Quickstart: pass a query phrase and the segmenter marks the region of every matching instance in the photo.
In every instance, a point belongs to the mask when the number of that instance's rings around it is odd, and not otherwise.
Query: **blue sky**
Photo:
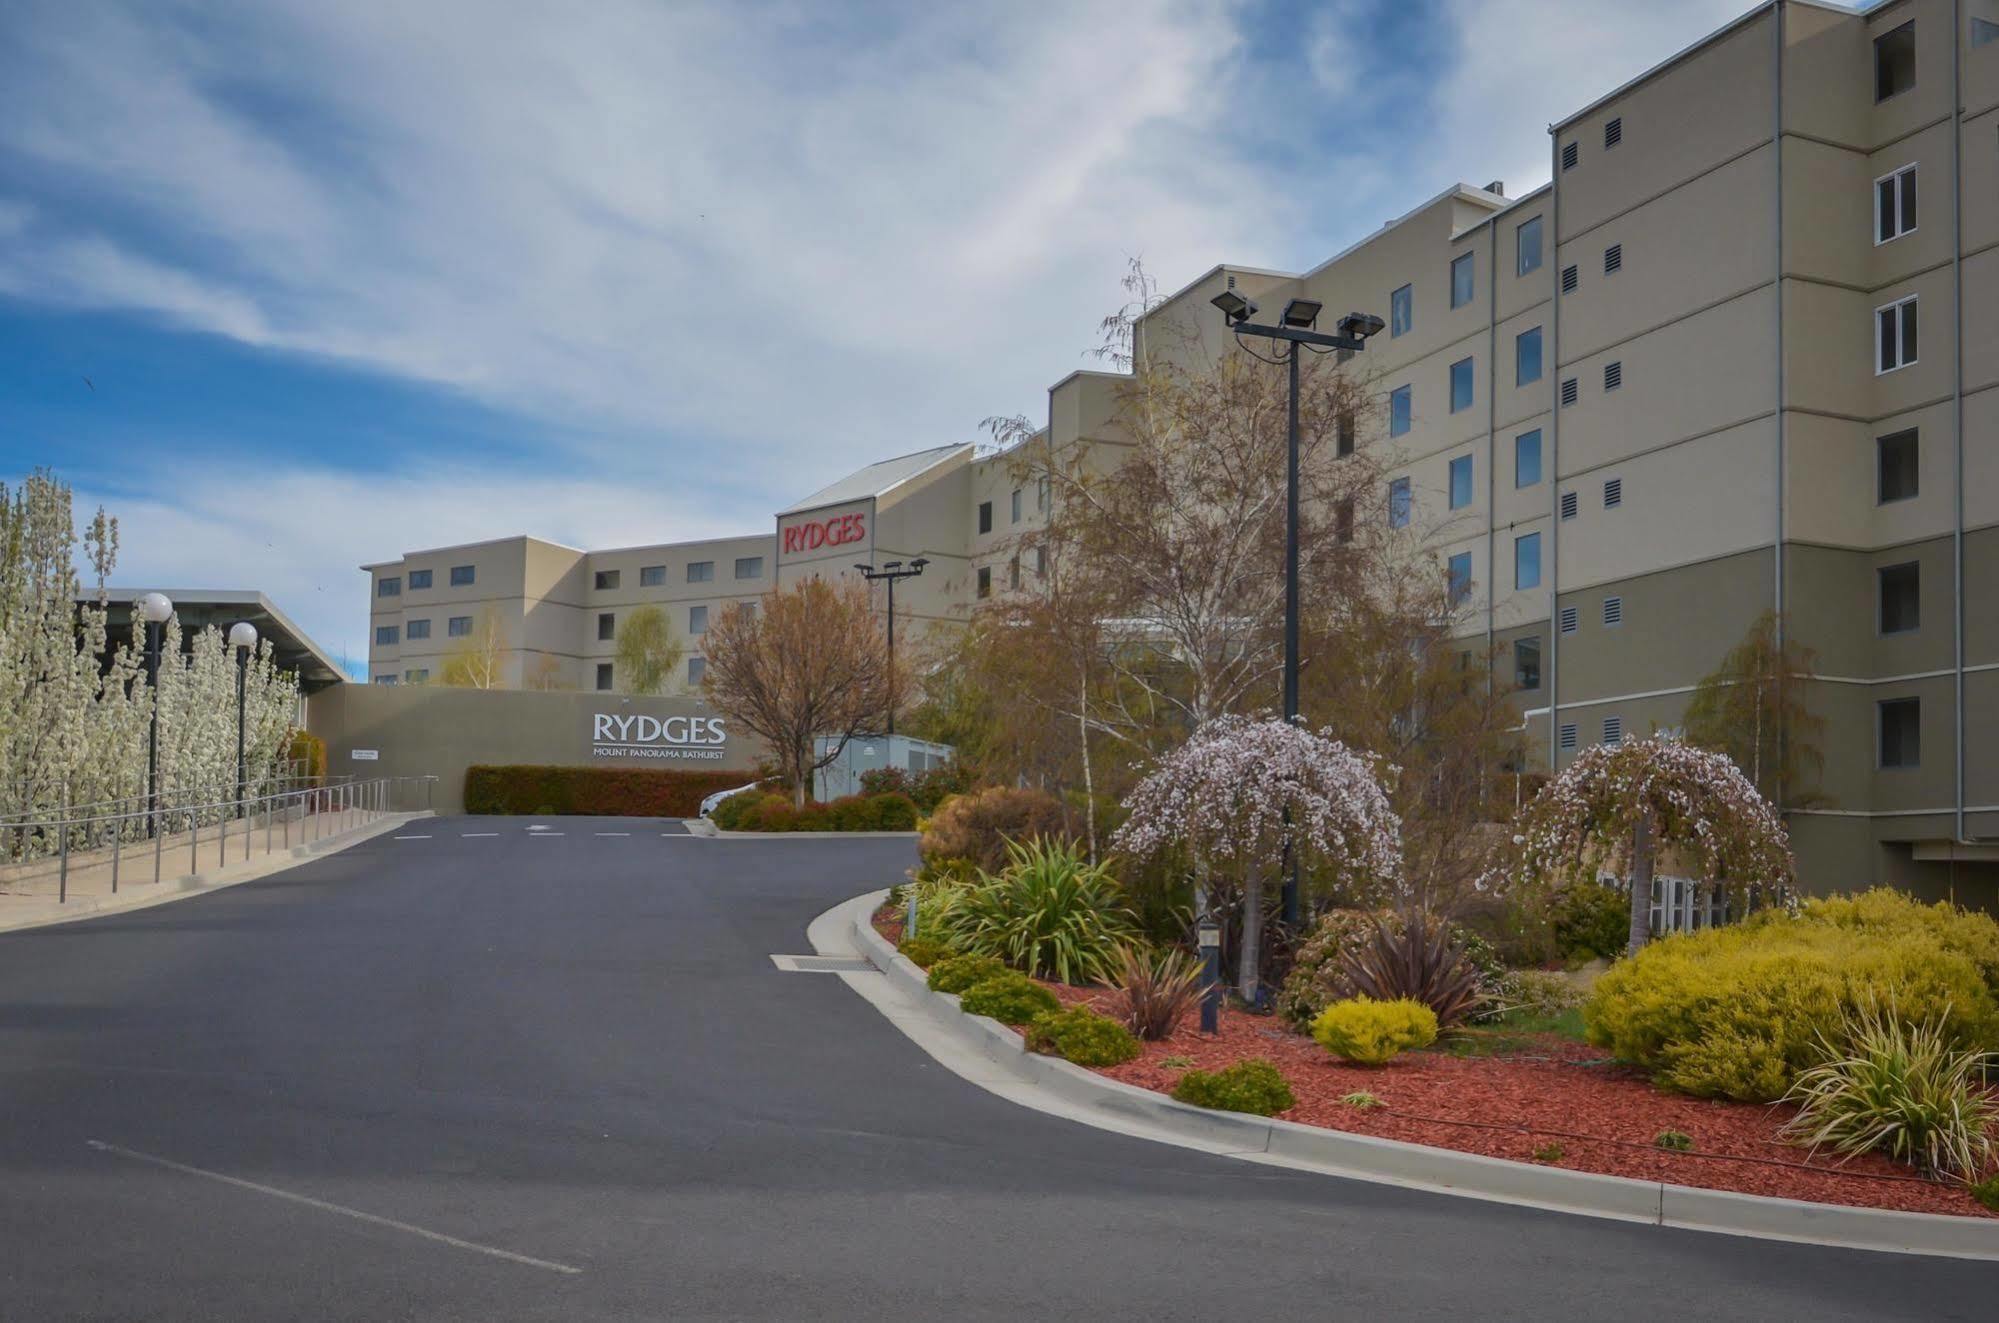
[[[1039,411],[1046,386],[1080,365],[1133,254],[1170,290],[1221,260],[1296,270],[1312,265],[1452,182],[1503,179],[1515,194],[1546,180],[1546,125],[1741,12],[1747,0],[1467,0],[909,5],[712,3],[281,0],[229,5],[12,0],[0,10],[0,475],[47,465],[122,519],[121,583],[263,588],[333,652],[365,656],[365,563],[421,546],[528,532],[581,546],[610,546],[768,529],[771,511],[863,462],[920,447],[975,439],[987,414]]]

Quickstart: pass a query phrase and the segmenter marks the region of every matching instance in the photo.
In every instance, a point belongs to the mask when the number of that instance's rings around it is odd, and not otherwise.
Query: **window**
[[[1514,682],[1517,689],[1536,690],[1541,687],[1541,642],[1538,636],[1518,638],[1513,642]]]
[[[1578,494],[1573,491],[1562,493],[1560,500],[1560,517],[1565,520],[1576,518],[1578,511]]]
[[[1970,22],[1970,46],[1975,49],[1999,40],[1999,22],[1973,16]]]
[[[1574,293],[1579,286],[1579,270],[1577,266],[1572,264],[1562,269],[1561,276],[1561,289],[1564,294]]]
[[[1411,518],[1412,497],[1410,479],[1406,477],[1399,477],[1391,481],[1389,488],[1388,516],[1391,528],[1401,528],[1407,526]]]
[[[705,675],[706,662],[705,657],[693,656],[687,659],[687,682],[689,686],[695,686],[701,683]]]
[[[402,583],[399,576],[379,578],[377,585],[377,591],[378,597],[393,597],[400,596],[402,589]]]
[[[609,591],[618,589],[620,585],[621,572],[617,570],[599,570],[594,573],[594,586],[597,591]]]
[[[596,664],[595,675],[595,688],[600,691],[609,691],[613,689],[614,663],[605,662]]]
[[[1542,474],[1542,434],[1538,428],[1517,436],[1515,440],[1515,488],[1522,488],[1538,484]]]
[[[1561,148],[1561,168],[1565,171],[1575,168],[1579,163],[1579,143],[1571,142]]]
[[[1579,398],[1579,385],[1576,377],[1563,380],[1560,389],[1560,402],[1563,407],[1569,407],[1575,405]]]
[[[1389,398],[1389,434],[1392,438],[1406,433],[1411,429],[1413,410],[1411,387],[1406,385],[1391,391]]]
[[[1884,101],[1912,89],[1915,84],[1915,25],[1912,20],[1875,39],[1875,89],[1877,102]]]
[[[746,620],[753,620],[757,614],[758,604],[755,600],[738,602],[742,616]]]
[[[1603,387],[1606,392],[1617,390],[1621,387],[1621,380],[1622,368],[1621,361],[1613,361],[1605,365],[1603,371]]]
[[[1601,727],[1602,731],[1602,743],[1606,745],[1617,745],[1622,743],[1622,721],[1620,716],[1607,716],[1602,719]]]
[[[405,638],[411,641],[420,640],[428,640],[431,636],[431,621],[427,618],[409,620],[405,626]]]
[[[472,632],[473,617],[469,616],[458,616],[447,618],[447,637],[469,637]]]
[[[1917,166],[1913,164],[1875,180],[1875,241],[1878,246],[1917,229]]]
[[[1917,429],[1910,429],[1877,438],[1877,504],[1914,498],[1919,492],[1919,446]]]
[[[1451,279],[1451,308],[1457,308],[1469,304],[1474,298],[1475,253],[1467,252],[1452,260],[1450,269]]]
[[[1876,310],[1877,375],[1911,365],[1918,361],[1917,297],[1912,295]]]
[[[1603,264],[1603,270],[1606,275],[1613,274],[1621,270],[1622,260],[1622,250],[1621,243],[1609,245],[1604,251]]]
[[[709,606],[704,604],[689,607],[688,624],[688,631],[690,635],[697,635],[707,632],[709,617]]]
[[[1523,386],[1539,380],[1542,375],[1542,328],[1538,326],[1516,335],[1516,386]]]
[[[1472,558],[1470,552],[1463,552],[1451,556],[1448,561],[1447,570],[1449,601],[1452,606],[1459,605],[1469,596],[1472,584]]]
[[[1879,742],[1879,765],[1882,769],[1920,767],[1920,700],[1915,697],[1883,701],[1878,704]]]
[[[1355,519],[1355,508],[1353,498],[1347,498],[1338,502],[1335,509],[1335,524],[1336,542],[1342,545],[1349,544],[1353,541]]]
[[[1046,546],[1034,546],[1033,551],[1034,574],[1038,577],[1046,577],[1047,567]]]
[[[993,510],[991,501],[980,502],[977,510],[978,532],[982,534],[991,533],[993,525]]]
[[[1879,632],[1885,635],[1916,631],[1920,625],[1920,563],[1912,562],[1879,568],[1877,572]]]
[[[615,613],[606,612],[597,614],[597,640],[602,641],[615,640],[615,628],[616,620]]]
[[[1449,504],[1451,509],[1459,509],[1471,504],[1473,497],[1473,459],[1471,455],[1463,455],[1451,460],[1449,466]]]
[[[1355,418],[1351,410],[1343,410],[1336,418],[1336,457],[1347,457],[1355,452],[1356,432]]]
[[[428,668],[411,668],[404,673],[404,678],[407,683],[418,684],[428,682]]]
[[[1606,149],[1616,148],[1621,142],[1622,132],[1622,124],[1621,117],[1616,117],[1607,121],[1604,126],[1604,145]]]
[[[1021,586],[1021,565],[1018,553],[1010,559],[1009,565],[1008,586],[1010,590],[1018,590]]]
[[[1450,383],[1450,412],[1455,413],[1472,407],[1474,394],[1474,360],[1468,357],[1452,364],[1449,369]]]
[[[734,564],[734,577],[738,580],[752,580],[762,578],[764,571],[764,561],[762,556],[737,557]]]
[[[1516,590],[1537,588],[1541,582],[1541,535],[1537,532],[1520,536],[1515,538],[1514,575]]]
[[[1573,750],[1577,747],[1578,739],[1578,729],[1575,723],[1562,723],[1559,728],[1559,745],[1562,750]]]
[[[1010,502],[1010,523],[1017,524],[1021,521],[1023,505],[1023,493],[1021,489],[1015,489],[1011,491]]]
[[[432,588],[432,581],[433,571],[426,569],[420,570],[411,570],[408,575],[408,587],[413,590],[428,589]]]
[[[1037,511],[1045,512],[1049,509],[1050,495],[1050,478],[1042,477],[1037,484]]]
[[[468,565],[451,567],[449,571],[449,585],[453,587],[470,586],[475,582],[475,567]]]
[[[1413,325],[1413,285],[1405,284],[1392,292],[1390,297],[1391,323],[1391,337],[1397,337],[1409,331]]]
[[[1603,485],[1603,504],[1606,509],[1621,507],[1622,494],[1621,485],[1621,478],[1614,478],[1605,481]]]
[[[640,567],[639,575],[639,587],[659,587],[664,586],[666,579],[666,567],[662,565]]]
[[[382,646],[395,645],[399,640],[399,626],[391,625],[376,626],[375,635],[375,643]]]
[[[387,673],[378,675],[373,678],[373,683],[380,685],[395,685],[398,681],[398,677],[392,673]]]
[[[1524,276],[1540,268],[1542,264],[1542,217],[1536,216],[1521,223],[1516,232],[1516,275]]]
[[[715,566],[713,561],[697,561],[688,563],[686,575],[686,583],[703,583],[713,581]]]
[[[1579,631],[1579,610],[1576,606],[1562,607],[1559,613],[1559,624],[1560,632],[1564,634],[1572,634]]]
[[[1602,623],[1607,627],[1622,625],[1622,601],[1621,596],[1607,596],[1603,599],[1602,608]]]
[[[988,598],[991,593],[991,571],[990,567],[983,566],[978,568],[976,576],[976,596],[980,599]]]

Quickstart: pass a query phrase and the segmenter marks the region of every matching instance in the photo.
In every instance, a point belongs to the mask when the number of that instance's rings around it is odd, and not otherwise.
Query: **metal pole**
[[[238,707],[237,752],[237,790],[239,815],[244,811],[242,802],[245,794],[247,781],[245,740],[246,706],[246,687],[249,652],[247,648],[239,646],[237,650]]]
[[[888,609],[887,620],[888,690],[887,738],[888,744],[887,757],[892,760],[894,755],[893,744],[895,729],[895,595],[896,579],[892,577],[888,578],[887,600]]]
[[[1221,929],[1207,910],[1208,901],[1205,887],[1196,887],[1197,940],[1202,959],[1203,990],[1201,1008],[1201,1031],[1213,1035],[1218,1032],[1221,995],[1220,960]]]
[[[122,818],[113,818],[112,823],[113,847],[113,866],[111,878],[111,890],[114,895],[118,893],[122,834]]]
[[[153,881],[156,886],[161,880],[163,860],[164,832],[151,831],[155,842],[155,864]],[[150,830],[157,817],[156,797],[149,795],[147,813]]]
[[[148,682],[151,698],[148,745],[147,788],[149,804],[148,833],[158,835],[157,794],[157,753],[159,713],[158,675],[164,623],[147,620],[146,625],[146,657]]]
[[[1300,357],[1303,346],[1294,342],[1290,347],[1287,446],[1286,575],[1284,662],[1284,717],[1287,724],[1297,725],[1300,713],[1300,549],[1299,545],[1300,475]],[[1285,846],[1285,880],[1282,890],[1282,915],[1285,926],[1295,931],[1300,919],[1300,861],[1291,844],[1287,807]]]
[[[58,825],[60,858],[59,903],[66,903],[69,844],[69,825],[67,819],[67,800],[65,795],[62,809],[63,819]]]

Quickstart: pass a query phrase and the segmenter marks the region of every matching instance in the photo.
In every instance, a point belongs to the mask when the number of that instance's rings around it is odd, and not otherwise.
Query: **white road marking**
[[[461,833],[461,838],[496,837],[500,834],[496,832],[477,832],[475,833]]]
[[[433,838],[429,835],[397,835],[392,838],[396,840],[426,840]]]
[[[561,832],[544,830],[531,833],[530,838],[549,838],[562,836],[566,833]]]
[[[400,1231],[450,1246],[542,1269],[570,1275],[580,1274],[583,1269],[465,1240],[418,1226],[228,1175],[128,1149],[93,1139],[85,1142],[93,1149],[191,1176],[200,1177],[368,1223]]]
[[[629,832],[596,832],[595,835],[602,837],[627,837],[632,834]]]

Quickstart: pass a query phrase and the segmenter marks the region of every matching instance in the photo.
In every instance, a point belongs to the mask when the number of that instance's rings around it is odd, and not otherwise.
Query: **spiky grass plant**
[[[1202,992],[1200,963],[1177,949],[1149,949],[1130,943],[1120,948],[1110,968],[1113,986],[1112,1010],[1131,1032],[1150,1042],[1169,1038],[1185,1016],[1198,1004]]]
[[[1785,1128],[1785,1136],[1816,1151],[1824,1147],[1846,1155],[1879,1150],[1928,1174],[1971,1181],[1994,1159],[1992,1129],[1999,1110],[1978,1082],[1988,1054],[1953,1047],[1940,1016],[1914,1024],[1870,1004],[1849,1014],[1838,1047],[1820,1037],[1824,1060],[1802,1072],[1785,1099],[1801,1109]]]
[[[1030,975],[1051,976],[1067,984],[1103,979],[1118,949],[1134,935],[1135,926],[1118,884],[1105,864],[1090,864],[1074,842],[1038,838],[1025,842],[1008,842],[1008,865],[997,877],[981,873],[979,883],[959,894],[926,935],[936,935],[962,951],[993,956]]]
[[[1479,971],[1445,921],[1432,915],[1410,912],[1397,927],[1378,917],[1373,935],[1364,947],[1342,956],[1346,979],[1358,992],[1379,1002],[1413,1000],[1430,1008],[1439,1027],[1448,1027],[1467,1019],[1485,1000],[1479,984]]]

